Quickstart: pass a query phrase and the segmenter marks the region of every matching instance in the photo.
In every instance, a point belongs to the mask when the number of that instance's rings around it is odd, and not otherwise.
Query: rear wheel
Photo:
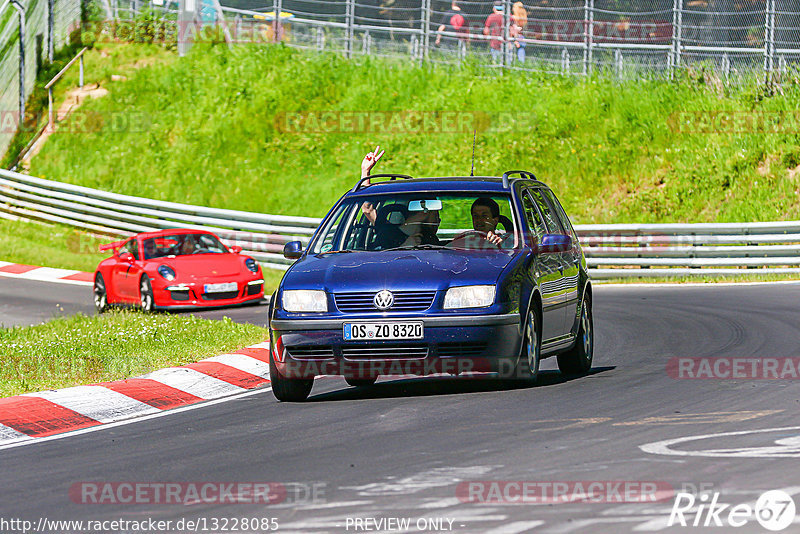
[[[107,290],[101,273],[97,273],[95,277],[93,290],[94,294],[94,303],[98,313],[104,313],[108,308]]]
[[[567,352],[560,354],[557,358],[559,370],[565,374],[582,374],[586,373],[591,369],[593,357],[593,323],[591,302],[591,298],[587,295],[583,304],[580,317],[578,333],[575,346]]]
[[[140,286],[140,305],[143,311],[148,312],[152,312],[154,309],[154,300],[152,286],[149,278],[145,275],[141,277]]]
[[[523,335],[523,347],[514,374],[514,379],[519,380],[535,381],[538,379],[540,362],[541,351],[538,321],[538,317],[534,309],[529,309],[526,318]]]
[[[279,372],[273,360],[273,355],[271,349],[270,360],[270,379],[273,393],[277,400],[284,402],[301,402],[307,399],[313,386],[314,378],[291,379],[284,376]]]
[[[374,385],[377,380],[377,376],[373,377],[363,378],[355,378],[345,377],[345,381],[352,387],[366,387]]]

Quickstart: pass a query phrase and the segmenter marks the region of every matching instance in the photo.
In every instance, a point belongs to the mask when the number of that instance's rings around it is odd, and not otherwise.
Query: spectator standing
[[[467,22],[465,17],[461,9],[458,5],[456,0],[453,0],[450,9],[444,13],[441,23],[437,30],[437,36],[435,42],[435,46],[440,46],[442,39],[442,32],[447,31],[453,32],[461,34],[458,38],[460,42],[466,38]]]
[[[495,37],[489,42],[492,59],[496,63],[501,63],[503,51],[502,40],[504,25],[503,4],[503,0],[495,0],[493,4],[493,11],[487,18],[484,27],[483,34]]]
[[[510,21],[511,24],[509,33],[513,40],[516,51],[517,58],[520,63],[524,63],[526,58],[526,52],[524,38],[524,30],[527,24],[527,12],[522,2],[518,1],[513,4],[512,9],[512,13]]]

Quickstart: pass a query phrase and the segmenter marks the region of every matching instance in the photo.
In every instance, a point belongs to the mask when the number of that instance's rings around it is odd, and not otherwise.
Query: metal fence
[[[39,68],[46,61],[52,61],[54,51],[66,44],[71,30],[80,22],[82,0],[0,0],[0,155],[4,152],[11,140],[21,117],[24,117],[25,101],[33,89]]]
[[[788,72],[800,61],[800,3],[788,0],[531,0],[524,2],[503,1],[502,25],[489,25],[496,36],[483,34],[493,8],[493,1],[459,0],[456,25],[451,24],[451,3],[440,0],[266,0],[222,0],[227,25],[236,29],[234,40],[270,40],[301,48],[338,51],[346,55],[371,55],[406,56],[417,61],[450,62],[469,60],[500,68],[584,75],[598,70],[622,77],[658,76],[673,77],[676,72],[701,65],[728,81]]]
[[[139,232],[170,228],[194,228],[211,230],[219,235],[226,244],[240,246],[266,267],[285,270],[292,262],[282,256],[283,245],[292,239],[307,243],[321,220],[315,218],[280,216],[195,206],[116,194],[38,178],[0,169],[0,217],[15,217],[64,224],[86,231],[115,237],[128,236]],[[710,224],[576,225],[593,279],[663,276],[800,273],[800,221],[783,222]]]

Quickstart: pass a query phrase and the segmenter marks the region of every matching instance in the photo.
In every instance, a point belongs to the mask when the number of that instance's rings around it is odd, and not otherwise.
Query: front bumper
[[[155,308],[173,310],[226,307],[261,302],[264,298],[263,279],[236,282],[237,286],[236,290],[225,293],[207,294],[203,292],[205,283],[224,282],[231,281],[226,279],[184,283],[168,282],[163,282],[153,287]]]
[[[279,372],[286,377],[298,378],[322,375],[341,375],[358,378],[363,378],[380,375],[423,375],[439,373],[458,374],[468,372],[498,372],[511,371],[521,350],[520,314],[486,315],[432,316],[428,317],[410,316],[403,317],[315,319],[274,319],[271,323],[273,342],[273,358]],[[358,341],[345,341],[343,334],[344,323],[381,321],[392,322],[422,321],[424,325],[424,338],[416,340]]]

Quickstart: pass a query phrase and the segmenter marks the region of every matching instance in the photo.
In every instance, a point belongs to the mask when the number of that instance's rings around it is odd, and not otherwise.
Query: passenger
[[[146,239],[143,244],[144,252],[144,259],[147,260],[156,257],[156,249],[154,239]]]
[[[402,246],[431,245],[436,245],[441,246],[445,244],[438,239],[437,232],[441,221],[438,210],[425,210],[410,215],[404,224],[400,226],[400,230],[408,236]]]

